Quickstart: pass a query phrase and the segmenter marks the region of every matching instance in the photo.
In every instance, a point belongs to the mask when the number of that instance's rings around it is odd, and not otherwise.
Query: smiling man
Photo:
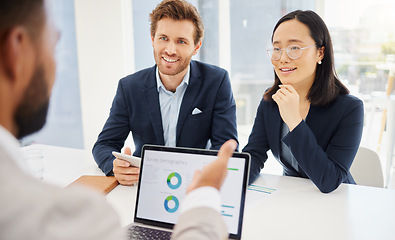
[[[228,74],[225,70],[218,67],[191,60],[192,56],[196,55],[202,45],[204,27],[200,15],[194,6],[183,0],[165,0],[158,5],[150,15],[151,25],[151,37],[156,65],[150,68],[139,71],[120,80],[109,117],[104,126],[93,149],[93,154],[98,165],[106,175],[114,175],[121,184],[130,185],[138,181],[139,168],[131,167],[128,162],[112,157],[112,151],[120,151],[128,135],[132,133],[136,150],[132,155],[141,156],[141,147],[145,144],[152,144],[179,147],[206,148],[217,149],[228,139],[237,139],[236,118],[236,108]],[[126,147],[125,153],[131,154],[130,148]]]

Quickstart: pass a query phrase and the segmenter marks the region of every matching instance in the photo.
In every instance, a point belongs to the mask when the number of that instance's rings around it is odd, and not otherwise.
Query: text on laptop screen
[[[215,155],[209,155],[149,150],[145,150],[144,155],[143,164],[139,187],[139,199],[138,199],[136,215],[139,218],[175,224],[178,218],[180,210],[180,206],[186,194],[186,188],[191,183],[195,169],[201,169],[206,165],[218,157]],[[233,157],[229,159],[227,176],[220,191],[222,201],[221,206],[221,213],[231,234],[237,234],[238,228],[241,202],[243,187],[243,181],[246,159]]]

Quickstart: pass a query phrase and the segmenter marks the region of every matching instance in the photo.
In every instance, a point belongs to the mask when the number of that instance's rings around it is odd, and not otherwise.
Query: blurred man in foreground
[[[47,2],[43,0],[0,0],[0,183],[0,239],[126,239],[125,229],[122,229],[117,215],[103,197],[85,189],[73,188],[64,189],[45,184],[34,178],[25,171],[26,165],[24,158],[19,149],[20,145],[17,140],[42,128],[45,122],[51,90],[54,83],[56,65],[54,57],[55,47],[59,37],[59,33],[50,21]],[[199,239],[217,239],[226,237],[226,233],[221,215],[210,207],[194,206],[185,210],[179,219],[185,219],[182,225],[177,226],[173,235],[173,239],[186,239],[196,235]],[[196,174],[192,184],[188,190],[188,197],[199,196],[198,190],[209,191],[212,197],[216,195],[225,177],[227,161],[238,144],[233,140],[229,140],[221,149],[218,159]],[[197,214],[201,211],[207,211],[207,215]],[[209,222],[209,228],[200,226]]]

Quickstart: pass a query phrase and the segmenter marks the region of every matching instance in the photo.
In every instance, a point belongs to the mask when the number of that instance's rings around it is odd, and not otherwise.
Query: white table
[[[319,191],[310,180],[306,179],[290,177],[269,175],[261,175],[256,182],[262,185],[277,188],[277,192],[267,198],[259,205],[251,209],[246,209],[243,227],[243,239],[367,239],[395,239],[395,190],[343,184],[336,190],[329,194],[324,194]]]
[[[254,184],[277,189],[272,194],[265,196],[259,201],[247,206],[244,214],[243,235],[242,239],[359,239],[395,239],[395,190],[343,184],[336,190],[329,194],[323,194],[307,179],[262,174]],[[37,148],[43,149],[44,159],[44,181],[56,184],[61,186],[65,186],[83,174],[96,175],[104,175],[96,165],[90,152],[81,150],[43,145],[33,145],[22,149]],[[118,186],[105,197],[120,215],[121,223],[125,226],[133,221],[136,187]]]

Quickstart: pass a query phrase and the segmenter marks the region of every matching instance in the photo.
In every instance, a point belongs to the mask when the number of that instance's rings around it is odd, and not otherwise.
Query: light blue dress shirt
[[[176,132],[179,113],[183,97],[189,83],[190,73],[190,68],[188,65],[188,70],[179,86],[176,89],[174,93],[166,89],[160,79],[159,72],[158,68],[156,68],[156,73],[157,89],[159,93],[159,100],[161,111],[162,123],[164,136],[165,146],[176,147]]]

